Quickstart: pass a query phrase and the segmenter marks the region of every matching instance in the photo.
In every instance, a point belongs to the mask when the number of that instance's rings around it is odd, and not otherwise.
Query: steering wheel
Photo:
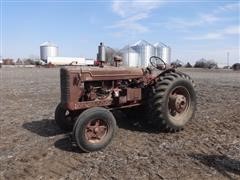
[[[155,56],[151,56],[153,57],[150,57],[150,64],[155,68],[161,70],[165,70],[167,67],[166,62],[165,64],[164,60],[159,57]]]

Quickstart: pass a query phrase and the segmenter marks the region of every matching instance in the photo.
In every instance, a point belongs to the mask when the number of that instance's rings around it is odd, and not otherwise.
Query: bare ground
[[[78,148],[71,143],[68,134],[64,134],[56,125],[54,121],[54,111],[60,99],[59,80],[59,69],[27,68],[1,68],[0,73],[0,122],[1,126],[0,133],[0,179],[240,179],[240,72],[217,70],[213,71],[207,70],[184,70],[195,80],[198,99],[197,111],[194,119],[185,127],[184,131],[176,133],[157,133],[146,127],[125,118],[118,117],[119,127],[113,142],[103,151],[91,153],[81,153]]]

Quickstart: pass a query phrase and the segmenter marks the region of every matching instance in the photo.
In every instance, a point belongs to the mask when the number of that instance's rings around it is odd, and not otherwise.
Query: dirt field
[[[120,122],[118,130],[113,142],[103,151],[91,153],[82,153],[70,142],[68,134],[63,134],[54,121],[54,111],[60,99],[59,80],[59,69],[29,68],[1,68],[0,73],[0,108],[1,112],[0,119],[1,128],[0,135],[0,179],[125,179],[240,179],[240,72],[217,70],[213,71],[207,70],[183,70],[195,80],[198,99],[197,111],[194,119],[185,127],[184,131],[176,133],[157,133],[131,120],[120,121],[122,116],[117,117]]]

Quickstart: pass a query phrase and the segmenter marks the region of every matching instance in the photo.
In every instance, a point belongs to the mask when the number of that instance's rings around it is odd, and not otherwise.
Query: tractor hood
[[[120,67],[107,66],[103,67],[84,67],[78,68],[80,67],[63,68],[67,71],[71,74],[71,73],[76,74],[76,73],[79,74],[81,81],[87,81],[106,80],[118,80],[125,79],[142,78],[144,74],[144,70],[141,68]]]

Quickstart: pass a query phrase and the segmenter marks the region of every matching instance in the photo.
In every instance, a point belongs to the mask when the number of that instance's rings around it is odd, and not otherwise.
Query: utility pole
[[[227,65],[229,69],[229,58],[230,54],[231,53],[227,52]]]

